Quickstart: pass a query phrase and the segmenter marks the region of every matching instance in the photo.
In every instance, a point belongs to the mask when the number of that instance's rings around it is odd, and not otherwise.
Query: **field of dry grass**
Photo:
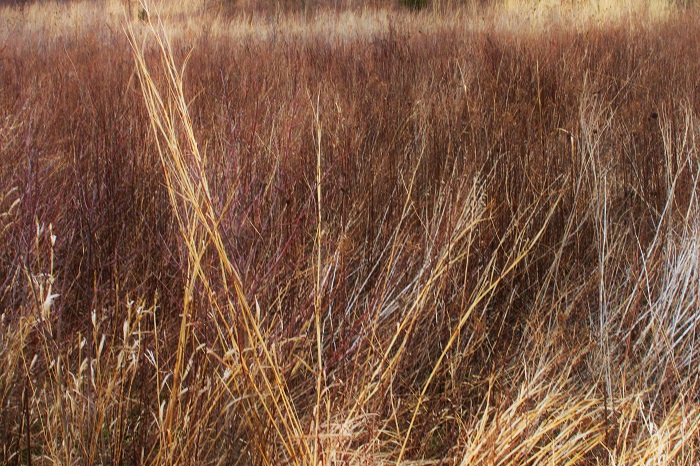
[[[667,1],[568,1],[434,2],[419,12],[390,3],[284,3],[195,1],[149,7],[108,0],[101,2],[31,3],[0,8],[0,464],[228,464],[691,465],[700,463],[700,124],[700,17],[693,4]]]

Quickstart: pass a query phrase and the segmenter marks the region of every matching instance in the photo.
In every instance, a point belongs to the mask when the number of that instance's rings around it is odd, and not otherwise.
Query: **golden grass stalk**
[[[157,461],[174,461],[174,449],[178,446],[177,417],[183,384],[182,375],[190,333],[196,284],[201,282],[208,294],[208,303],[215,308],[218,319],[216,323],[222,347],[230,346],[239,361],[220,358],[234,374],[241,372],[248,378],[249,386],[237,386],[238,396],[249,401],[247,388],[253,389],[270,425],[277,433],[290,459],[295,463],[316,454],[309,448],[289,396],[285,391],[286,383],[268,347],[256,317],[252,312],[238,272],[228,257],[218,227],[218,222],[212,204],[203,158],[200,153],[189,114],[183,87],[184,65],[181,69],[176,65],[173,51],[163,25],[153,23],[148,14],[148,30],[159,51],[165,79],[165,89],[161,91],[150,73],[143,51],[143,46],[138,44],[133,26],[129,26],[127,33],[134,53],[139,79],[165,177],[172,208],[188,251],[189,262],[180,327],[180,334],[171,390],[162,421],[161,429],[163,445],[171,445],[171,451]],[[219,274],[225,297],[223,301],[217,295],[212,283],[212,271],[204,269],[202,260],[210,244],[215,249],[220,267]],[[257,431],[259,420],[253,411],[255,404],[245,410],[248,426]],[[238,328],[229,327],[229,315],[233,315]],[[255,350],[249,351],[248,346],[262,348],[262,358]],[[261,454],[268,447],[260,443],[257,447]],[[228,298],[232,286],[234,301]],[[252,354],[252,360],[248,361],[246,354]]]

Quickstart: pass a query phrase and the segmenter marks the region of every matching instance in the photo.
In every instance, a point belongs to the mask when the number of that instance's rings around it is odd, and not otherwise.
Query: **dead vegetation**
[[[505,2],[496,6],[452,5],[415,12],[398,8],[291,11],[267,15],[257,7],[224,10],[192,3],[189,17],[174,8],[129,17],[120,3],[39,4],[4,8],[0,36],[0,310],[0,459],[6,464],[635,464],[697,464],[700,423],[698,399],[700,224],[698,193],[698,25],[695,10],[668,3],[587,3]]]

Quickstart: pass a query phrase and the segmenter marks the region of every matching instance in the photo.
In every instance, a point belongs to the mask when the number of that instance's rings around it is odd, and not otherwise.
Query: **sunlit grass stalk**
[[[315,241],[316,255],[314,293],[314,314],[316,341],[317,374],[316,379],[316,404],[314,410],[314,436],[313,465],[319,464],[321,451],[320,426],[323,405],[321,400],[327,396],[325,389],[325,371],[323,361],[323,347],[322,310],[323,294],[321,278],[323,263],[323,257],[322,253],[323,243],[322,174],[322,154],[321,145],[322,129],[320,119],[321,108],[317,97],[314,112],[315,139],[317,144],[316,153],[316,193],[317,209],[316,236]],[[326,409],[331,409],[327,404]],[[329,423],[327,418],[325,424]]]
[[[167,183],[172,208],[189,253],[188,270],[172,386],[163,423],[164,444],[174,448],[178,443],[173,437],[174,422],[177,414],[182,384],[181,376],[187,348],[195,284],[201,280],[209,295],[209,301],[217,309],[224,329],[220,334],[228,337],[240,356],[243,372],[249,379],[268,417],[268,421],[277,431],[291,459],[296,462],[309,455],[310,451],[302,433],[302,429],[285,389],[286,384],[272,357],[245,295],[240,276],[229,259],[218,230],[218,223],[213,210],[207,179],[189,115],[182,82],[185,69],[176,67],[173,52],[162,25],[157,26],[151,22],[148,14],[150,36],[154,38],[160,52],[167,88],[162,94],[150,73],[141,47],[137,44],[136,34],[131,27],[127,32],[134,55],[145,101]],[[243,328],[248,343],[262,348],[264,357],[247,363],[243,356],[245,342],[237,340],[238,331],[228,327],[222,308],[212,289],[208,272],[203,270],[202,259],[210,243],[214,246],[221,266],[222,284],[228,295],[228,287],[232,285],[236,302],[226,302],[226,312],[240,311]],[[179,131],[185,131],[185,148],[181,147]],[[272,379],[264,374],[263,366],[272,372]],[[257,376],[262,378],[262,386],[258,386]],[[272,406],[268,406],[268,395],[273,402]],[[255,425],[256,420],[249,420],[250,425]]]

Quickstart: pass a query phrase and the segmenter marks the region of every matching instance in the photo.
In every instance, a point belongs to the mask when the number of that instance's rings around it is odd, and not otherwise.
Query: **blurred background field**
[[[699,370],[700,226],[699,206],[700,18],[694,2],[672,1],[311,1],[196,1],[144,4],[111,0],[86,2],[4,2],[0,10],[0,462],[4,464],[616,464],[697,464],[700,444]]]

